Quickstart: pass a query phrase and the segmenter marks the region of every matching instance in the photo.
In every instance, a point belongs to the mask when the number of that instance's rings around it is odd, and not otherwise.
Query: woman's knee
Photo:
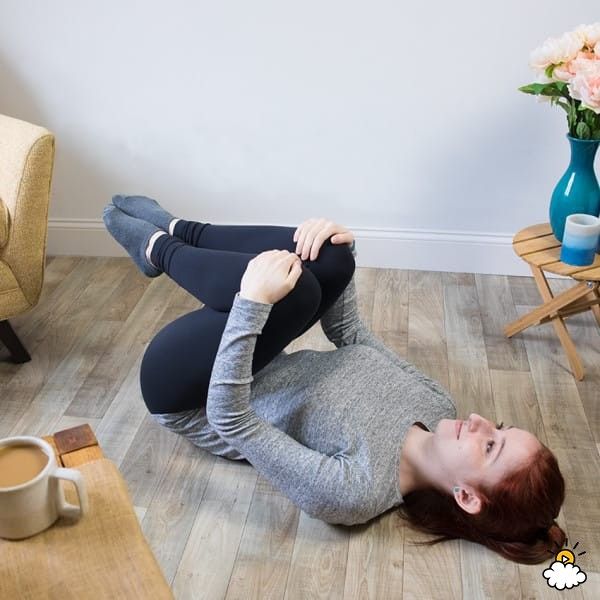
[[[259,371],[284,349],[289,344],[305,331],[307,326],[319,311],[322,299],[321,286],[312,272],[303,266],[301,274],[292,290],[274,305],[264,326],[261,334],[256,343],[252,369],[253,374]]]
[[[291,291],[274,305],[264,329],[274,328],[278,339],[287,335],[291,336],[290,341],[297,335],[297,331],[317,313],[322,301],[322,291],[318,280],[309,269],[303,266],[302,272]]]
[[[337,270],[349,278],[354,274],[356,264],[350,245],[346,244],[340,244],[334,245],[329,240],[329,251],[333,256],[333,261],[339,269]]]
[[[292,296],[292,302],[295,306],[297,316],[305,315],[312,316],[319,308],[322,298],[322,292],[320,282],[312,271],[303,265],[301,274],[297,281],[295,286],[288,296]]]
[[[344,289],[352,277],[355,271],[355,260],[349,245],[347,244],[332,244],[330,240],[326,240],[320,250],[317,260],[312,263],[311,268],[314,272],[322,288],[322,289],[332,287]]]

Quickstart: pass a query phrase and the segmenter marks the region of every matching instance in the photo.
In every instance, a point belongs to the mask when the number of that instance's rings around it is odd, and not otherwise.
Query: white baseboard
[[[502,234],[425,230],[384,230],[351,228],[356,237],[357,267],[389,268],[470,273],[531,276],[531,272],[527,264],[516,256],[512,248],[512,234]],[[127,256],[126,252],[108,233],[101,219],[50,219],[47,255],[116,256]]]
[[[63,255],[90,256],[127,256],[126,252],[110,235],[101,219],[49,219],[48,232],[47,254],[50,256]]]

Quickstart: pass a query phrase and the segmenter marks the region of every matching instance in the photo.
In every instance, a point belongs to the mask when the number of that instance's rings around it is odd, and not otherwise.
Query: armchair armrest
[[[0,223],[5,222],[7,211],[9,215],[9,233],[7,241],[0,251],[1,260],[8,265],[18,283],[24,297],[31,308],[39,299],[42,287],[44,274],[50,192],[54,158],[55,140],[54,135],[46,128],[0,114],[0,195],[7,208]]]
[[[8,240],[9,228],[10,222],[10,218],[7,205],[3,201],[0,197],[0,249],[4,247]]]

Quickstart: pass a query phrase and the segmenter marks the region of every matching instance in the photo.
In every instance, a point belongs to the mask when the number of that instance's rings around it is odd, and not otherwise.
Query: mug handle
[[[60,516],[75,518],[79,518],[88,512],[88,499],[83,478],[80,472],[75,469],[57,467],[50,476],[59,479],[64,479],[74,483],[77,491],[79,502],[79,506],[71,504],[65,501],[60,485],[56,485],[57,493],[57,508]]]

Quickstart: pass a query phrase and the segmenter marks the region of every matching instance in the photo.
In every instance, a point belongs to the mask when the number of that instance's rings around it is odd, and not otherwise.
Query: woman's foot
[[[112,201],[114,205],[122,211],[131,216],[148,222],[173,235],[174,221],[178,220],[160,206],[156,200],[143,196],[126,196],[118,194],[113,196]]]
[[[107,229],[114,239],[125,248],[140,270],[149,277],[155,277],[163,273],[152,264],[146,254],[151,237],[158,232],[165,234],[162,230],[150,223],[130,216],[110,203],[103,211],[103,220]],[[156,235],[153,239],[155,242]]]

